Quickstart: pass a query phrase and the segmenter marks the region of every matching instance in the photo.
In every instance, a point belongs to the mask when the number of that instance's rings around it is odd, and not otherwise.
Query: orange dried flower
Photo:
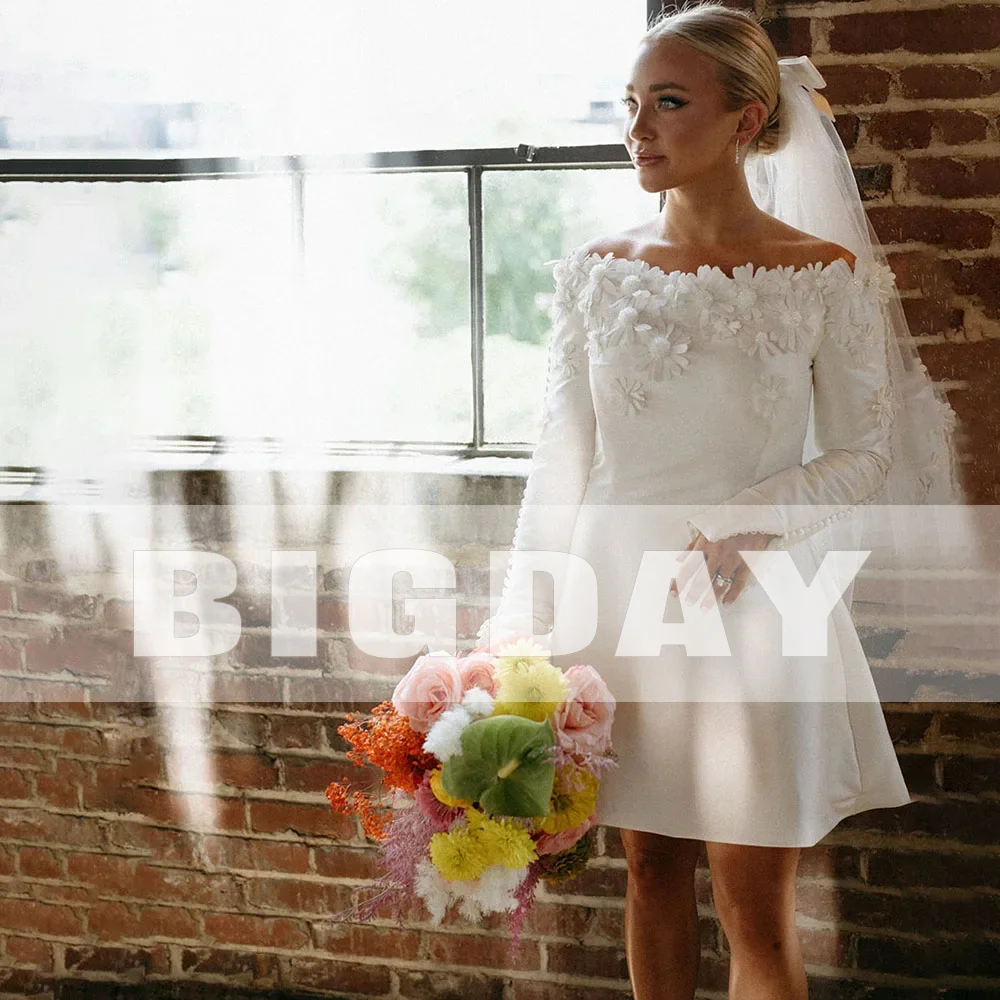
[[[369,717],[365,718],[361,713],[350,713],[337,732],[353,746],[347,754],[348,759],[359,766],[371,763],[386,772],[382,782],[386,788],[396,788],[413,793],[421,783],[425,772],[437,766],[438,762],[433,755],[423,750],[424,735],[413,730],[406,718],[397,712],[389,700],[374,707]]]
[[[345,723],[338,727],[338,733],[353,746],[347,753],[348,760],[361,768],[373,764],[383,771],[382,784],[386,790],[397,789],[412,793],[422,783],[425,772],[432,770],[440,763],[435,756],[423,750],[423,735],[412,729],[406,718],[397,712],[389,700],[374,707],[369,717],[357,712],[347,714]],[[392,808],[381,803],[375,795],[351,788],[347,782],[333,782],[326,789],[326,796],[335,812],[358,816],[365,834],[377,840],[385,840],[392,818]]]

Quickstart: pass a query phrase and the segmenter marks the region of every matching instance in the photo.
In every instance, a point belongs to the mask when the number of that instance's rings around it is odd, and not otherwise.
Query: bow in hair
[[[826,87],[825,80],[808,56],[802,55],[795,57],[782,58],[778,60],[780,74],[783,79],[787,79],[793,84],[800,85],[806,88],[819,111],[831,120],[836,120],[830,105],[824,96],[818,93],[816,89]]]

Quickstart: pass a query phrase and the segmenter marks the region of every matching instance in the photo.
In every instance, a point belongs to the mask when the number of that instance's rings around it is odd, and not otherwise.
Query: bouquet
[[[460,658],[439,650],[420,656],[396,687],[391,699],[375,707],[368,719],[352,712],[338,731],[352,747],[347,758],[362,768],[372,764],[383,771],[375,794],[354,789],[346,782],[332,782],[325,793],[334,811],[358,816],[366,834],[381,842],[381,877],[375,881],[376,894],[338,917],[370,918],[388,901],[401,920],[405,904],[419,897],[437,926],[452,906],[471,921],[493,912],[507,912],[514,951],[539,880],[558,881],[580,873],[593,853],[600,773],[615,762],[610,737],[616,701],[595,669],[582,663],[561,671],[532,637],[515,632],[497,645],[494,656],[483,646]]]

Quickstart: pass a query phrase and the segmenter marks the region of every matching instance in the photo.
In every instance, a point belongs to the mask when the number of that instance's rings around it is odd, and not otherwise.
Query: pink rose
[[[578,664],[568,668],[564,673],[569,685],[566,698],[553,713],[552,721],[559,744],[565,751],[600,754],[606,751],[610,742],[612,725],[616,702],[606,684],[594,668],[588,665]]]
[[[538,855],[555,854],[570,848],[587,832],[596,820],[596,812],[578,826],[564,830],[554,834],[542,834],[535,842],[536,851]]]
[[[491,655],[486,651],[474,651],[459,661],[457,666],[464,692],[473,687],[478,687],[495,697],[497,687]]]
[[[406,675],[399,681],[392,695],[392,704],[399,714],[406,716],[411,727],[418,732],[427,733],[443,712],[461,702],[463,695],[462,683],[454,656],[442,651],[423,655],[417,658]]]

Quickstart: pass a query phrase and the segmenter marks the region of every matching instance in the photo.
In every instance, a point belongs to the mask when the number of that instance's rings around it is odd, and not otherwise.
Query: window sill
[[[423,453],[401,454],[354,453],[304,457],[243,451],[218,454],[194,455],[190,453],[148,453],[135,462],[126,477],[104,484],[43,474],[41,478],[29,473],[0,470],[0,502],[77,503],[86,501],[104,503],[145,501],[175,503],[178,496],[192,497],[191,485],[198,484],[193,493],[201,498],[197,502],[226,502],[227,485],[240,486],[231,492],[241,496],[240,502],[263,502],[250,500],[248,495],[258,491],[252,485],[272,473],[313,474],[335,477],[365,474],[382,481],[405,478],[412,489],[416,503],[420,494],[427,494],[430,503],[438,496],[437,477],[507,480],[512,490],[519,492],[531,466],[531,456],[481,456],[469,457]]]

